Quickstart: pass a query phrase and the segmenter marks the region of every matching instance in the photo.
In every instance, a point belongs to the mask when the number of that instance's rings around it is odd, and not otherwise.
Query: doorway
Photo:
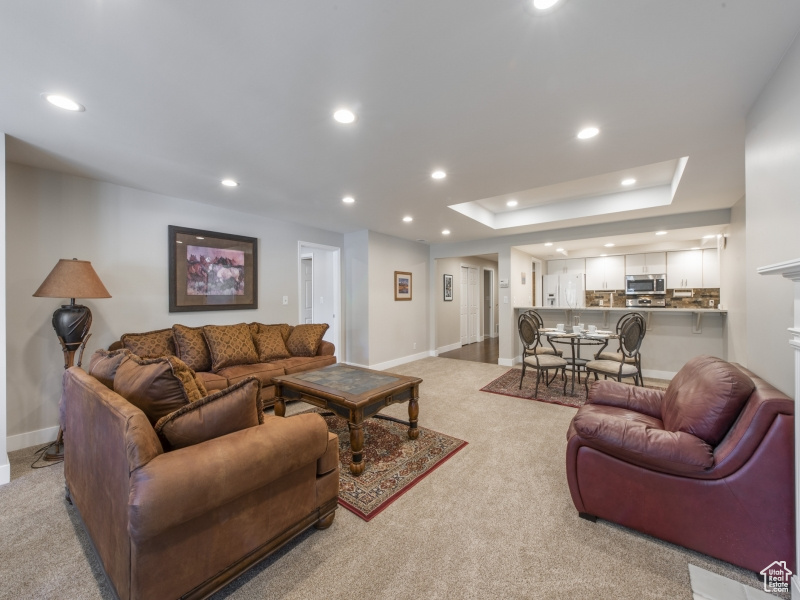
[[[305,242],[299,242],[298,254],[299,258],[298,287],[298,323],[327,323],[329,327],[323,338],[335,345],[337,359],[341,356],[341,288],[340,248]]]
[[[483,273],[483,306],[482,310],[483,316],[483,325],[482,329],[484,337],[495,337],[495,315],[494,288],[494,273],[493,269],[484,268]]]
[[[479,332],[479,291],[478,268],[464,265],[462,265],[460,271],[460,332],[461,344],[466,345],[478,342]]]

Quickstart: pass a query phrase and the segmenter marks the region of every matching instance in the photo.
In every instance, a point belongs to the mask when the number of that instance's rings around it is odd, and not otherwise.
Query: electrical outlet
[[[413,348],[411,348],[415,350],[417,346],[416,342],[413,343]]]
[[[715,300],[711,299],[709,301],[709,307],[714,307],[714,301]]]
[[[604,301],[603,299],[599,299],[599,306],[603,306],[604,305]]]
[[[282,304],[284,305],[288,305],[288,296],[283,296],[282,299]]]

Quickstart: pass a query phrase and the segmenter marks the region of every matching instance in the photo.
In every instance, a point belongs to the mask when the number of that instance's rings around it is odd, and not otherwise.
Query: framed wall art
[[[258,308],[257,253],[257,238],[186,228],[170,225],[168,229],[169,245],[169,312],[202,311]]]
[[[453,301],[454,296],[453,293],[453,275],[449,274],[444,274],[443,279],[444,301]]]
[[[412,273],[406,272],[394,271],[394,296],[395,301],[406,300],[410,301],[412,298]]]

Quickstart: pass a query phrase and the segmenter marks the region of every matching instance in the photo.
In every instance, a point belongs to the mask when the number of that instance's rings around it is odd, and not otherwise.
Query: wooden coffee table
[[[363,423],[366,418],[377,417],[409,425],[408,434],[409,439],[417,439],[419,434],[417,426],[419,409],[418,402],[420,378],[393,374],[340,364],[336,364],[316,370],[271,378],[275,387],[276,401],[274,409],[277,416],[285,416],[286,400],[299,400],[330,410],[348,421],[352,454],[350,470],[353,475],[360,475],[364,469],[363,450],[364,440]],[[408,401],[409,422],[377,414],[383,407]]]

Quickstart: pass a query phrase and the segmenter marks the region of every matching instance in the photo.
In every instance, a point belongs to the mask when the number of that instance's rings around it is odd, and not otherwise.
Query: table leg
[[[569,341],[571,342],[572,362],[572,377],[571,390],[571,394],[574,395],[575,379],[576,369],[577,369],[575,345],[575,339],[573,338]]]
[[[274,414],[279,417],[285,417],[286,405],[284,399],[280,396],[276,396],[275,401],[274,410]]]
[[[415,440],[418,439],[419,434],[418,423],[418,417],[419,411],[418,398],[414,397],[409,400],[408,408],[409,420],[409,426],[408,435],[409,439]]]
[[[350,438],[352,454],[352,460],[350,466],[350,473],[356,476],[361,474],[364,470],[365,466],[362,453],[363,449],[364,441],[363,422],[356,423],[348,422],[350,434]]]

